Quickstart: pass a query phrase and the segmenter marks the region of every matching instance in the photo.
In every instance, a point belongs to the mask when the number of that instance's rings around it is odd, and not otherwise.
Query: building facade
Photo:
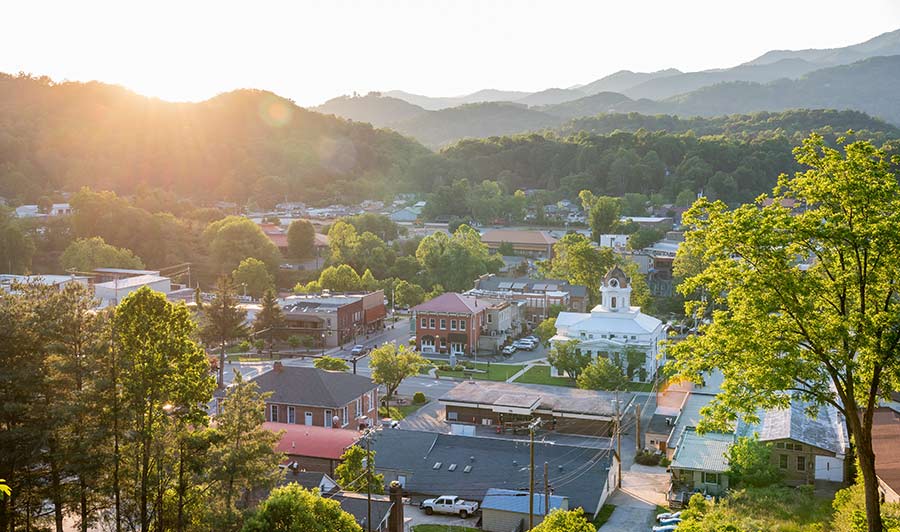
[[[525,319],[528,324],[535,326],[548,317],[552,307],[558,307],[570,312],[585,312],[587,308],[588,296],[586,287],[579,285],[572,285],[566,281],[553,279],[535,279],[524,277],[501,277],[491,274],[482,275],[476,282],[474,289],[465,294],[474,296],[525,302]]]
[[[495,253],[500,251],[501,245],[506,244],[510,245],[516,255],[528,256],[538,258],[551,258],[553,253],[553,246],[558,240],[545,231],[512,230],[505,229],[486,230],[480,239],[487,246],[490,252]]]
[[[311,337],[315,346],[334,347],[358,341],[359,337],[383,328],[386,315],[383,290],[378,290],[364,294],[304,294],[291,296],[282,300],[281,305],[287,326],[294,334]]]
[[[458,355],[474,355],[477,351],[478,343],[482,328],[485,323],[485,312],[488,307],[476,298],[455,293],[446,293],[411,309],[411,327],[415,327],[416,349],[423,353],[446,353]]]

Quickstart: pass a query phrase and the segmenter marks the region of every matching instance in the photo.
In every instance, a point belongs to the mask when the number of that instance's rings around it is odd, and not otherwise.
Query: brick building
[[[386,315],[383,290],[379,290],[364,294],[300,294],[283,299],[282,308],[288,328],[298,335],[307,335],[312,337],[316,346],[332,347],[356,341],[357,337],[382,329]]]
[[[453,354],[474,354],[477,350],[478,342],[485,319],[485,312],[487,305],[476,298],[455,293],[446,293],[411,309],[411,323],[415,326],[416,348],[423,353],[447,352]]]
[[[558,240],[545,231],[500,229],[492,229],[484,232],[481,239],[492,253],[500,251],[501,244],[509,244],[517,255],[541,258],[551,258],[553,253],[553,246]]]
[[[284,366],[279,362],[275,362],[273,369],[252,379],[258,385],[260,393],[272,393],[266,400],[266,421],[271,422],[340,429],[356,430],[362,427],[373,426],[378,422],[378,386],[367,377],[341,372],[327,371],[306,367]]]
[[[554,279],[535,279],[524,277],[500,277],[493,274],[485,274],[476,280],[474,289],[469,291],[466,295],[525,302],[525,320],[534,326],[548,317],[550,307],[557,305],[566,311],[577,312],[587,312],[588,294],[585,286],[571,284],[567,281]]]

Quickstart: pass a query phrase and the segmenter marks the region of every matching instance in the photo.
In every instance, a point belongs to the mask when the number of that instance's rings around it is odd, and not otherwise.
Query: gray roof
[[[252,379],[258,386],[260,392],[273,392],[266,402],[305,406],[328,407],[340,408],[364,394],[378,387],[369,378],[344,372],[319,370],[315,368],[290,366],[283,366],[279,369],[275,368]]]
[[[280,484],[285,485],[292,483],[297,483],[302,487],[309,490],[320,488],[324,477],[327,477],[326,473],[306,471],[295,471],[288,469],[285,473],[280,482]]]
[[[734,442],[734,434],[707,433],[702,436],[692,429],[688,429],[682,434],[671,464],[672,468],[722,473],[728,471],[728,462],[726,456],[728,449]]]
[[[501,277],[493,275],[491,276],[486,276],[476,282],[476,288],[484,290],[509,290],[513,286],[517,290],[521,290],[527,292],[537,289],[543,291],[556,286],[555,291],[567,291],[571,296],[580,297],[587,297],[587,287],[580,285],[571,285],[567,280],[549,279],[534,279],[527,277]]]
[[[760,424],[749,424],[743,421],[738,424],[737,433],[741,436],[748,436],[758,432],[760,441],[791,440],[837,454],[845,454],[849,446],[845,423],[840,415],[832,405],[819,406],[816,418],[811,418],[806,414],[810,404],[795,397],[788,408],[767,410],[759,414]]]
[[[480,381],[465,381],[458,384],[439,399],[443,402],[469,403],[474,407],[489,408],[493,406],[522,406],[535,405],[536,410],[549,410],[556,414],[566,414],[591,415],[601,417],[610,417],[615,415],[614,401],[617,395],[611,392],[588,390],[556,386]],[[628,392],[619,392],[618,397],[623,412],[633,400],[635,394]]]
[[[497,510],[518,513],[529,514],[529,502],[528,491],[510,490],[505,489],[489,488],[485,495],[481,507],[482,509]],[[534,503],[534,511],[535,515],[544,515],[545,505],[545,498],[543,493],[536,493],[533,495]],[[549,500],[550,511],[560,508],[566,508],[565,502],[567,498],[562,496],[550,495]]]
[[[677,416],[654,413],[651,418],[646,430],[646,432],[657,434],[671,434],[675,424],[675,420]]]
[[[690,393],[683,406],[667,444],[668,448],[676,448],[685,430],[689,428],[693,428],[697,426],[701,420],[700,410],[711,402],[715,396],[707,394],[693,392]]]
[[[341,506],[342,510],[352,515],[364,531],[367,527],[368,507],[368,501],[367,494],[363,494],[352,492],[346,492],[342,491],[330,497],[339,502]],[[372,495],[371,511],[373,528],[376,527],[388,518],[393,504],[387,495]]]
[[[405,489],[412,493],[431,496],[456,495],[467,499],[482,500],[489,488],[527,490],[529,482],[529,445],[527,441],[452,435],[427,432],[390,429],[379,432],[374,443],[376,469],[407,475]],[[594,514],[605,486],[612,459],[612,449],[602,449],[570,446],[537,441],[535,447],[536,479],[542,479],[543,462],[549,462],[549,477],[551,488],[556,495],[569,498],[571,508],[582,506],[588,513]]]

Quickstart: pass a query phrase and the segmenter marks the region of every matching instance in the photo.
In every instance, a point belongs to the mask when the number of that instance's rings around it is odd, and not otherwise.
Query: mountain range
[[[900,29],[848,47],[823,50],[772,51],[736,67],[685,73],[672,69],[648,73],[620,71],[586,84],[565,88],[553,88],[533,93],[515,91],[485,90],[459,97],[435,98],[396,91],[332,99],[313,110],[397,130],[432,147],[439,147],[463,138],[510,134],[534,130],[561,127],[567,120],[605,113],[669,114],[687,117],[785,110],[795,108],[832,108],[864,111],[895,124],[900,124],[900,96],[894,88],[900,79]]]

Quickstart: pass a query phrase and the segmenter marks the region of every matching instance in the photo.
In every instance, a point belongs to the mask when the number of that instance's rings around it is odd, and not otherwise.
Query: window
[[[446,338],[441,338],[441,346],[442,348],[446,348],[447,344],[446,342]]]
[[[436,321],[433,317],[429,321],[430,327],[431,329],[435,329]]]
[[[455,411],[448,411],[447,414],[447,419],[450,421],[457,421],[458,419],[458,413]]]
[[[398,475],[397,478],[397,480],[401,487],[405,487],[405,485],[407,478],[405,475]]]
[[[703,482],[706,484],[719,484],[719,477],[718,473],[713,473],[703,472]]]
[[[806,457],[804,456],[798,456],[797,459],[797,470],[800,471],[805,471],[806,469]]]
[[[481,422],[483,423],[481,424],[487,426],[492,425],[493,421],[492,419],[488,418],[482,418]]]
[[[440,328],[441,330],[445,330],[446,328],[446,319],[440,319]]]
[[[775,444],[775,448],[779,449],[783,449],[784,448],[784,444],[783,442],[779,442]]]
[[[295,408],[292,406],[288,406],[287,409],[287,423],[292,424],[296,423],[295,414]]]
[[[356,405],[355,412],[355,416],[357,417],[361,417],[363,408],[362,407],[362,400],[363,399],[359,398],[355,401],[355,407]]]
[[[373,389],[373,391],[369,392],[370,397],[369,402],[369,411],[371,411],[375,408],[376,398],[376,393]]]
[[[612,297],[611,300],[611,308],[616,308],[617,300],[617,298],[616,297]]]
[[[593,334],[589,334],[589,339],[593,339],[594,337],[594,335]]]
[[[421,328],[427,328],[427,320],[426,318],[422,318],[421,321]]]
[[[632,340],[635,340],[636,338],[635,334],[634,336],[633,334],[631,337]]]
[[[459,329],[460,331],[464,331],[466,330],[467,322],[464,320],[460,320],[459,323]]]
[[[582,338],[586,338],[586,333],[582,331],[580,334],[580,335]]]
[[[346,426],[348,424],[349,420],[348,421],[349,413],[349,408],[346,406],[341,409],[342,415],[342,426]]]
[[[487,317],[487,321],[489,324],[493,323],[492,317],[494,316],[492,314],[488,314]]]
[[[271,405],[270,408],[270,421],[274,422],[278,422],[278,405]]]
[[[457,328],[457,320],[455,319],[451,319],[450,322],[450,330],[456,330]]]
[[[788,465],[788,457],[789,456],[781,454],[783,455],[779,455],[779,467],[782,469],[787,469]]]

